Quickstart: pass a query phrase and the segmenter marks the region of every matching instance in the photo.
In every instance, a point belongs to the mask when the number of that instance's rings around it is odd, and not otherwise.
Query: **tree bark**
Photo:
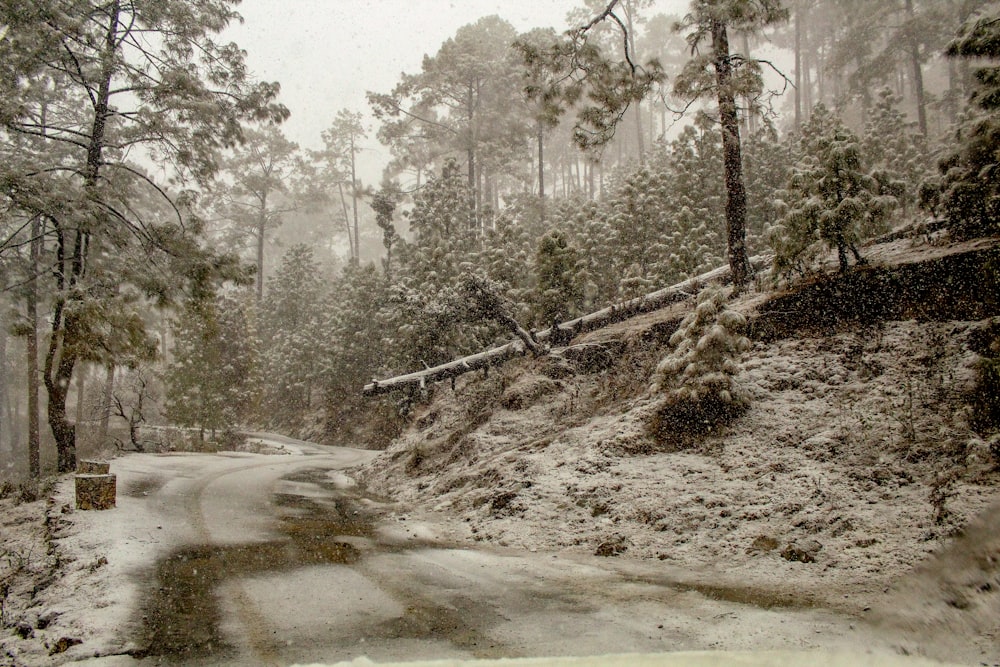
[[[28,449],[27,453],[29,478],[38,479],[40,475],[40,444],[38,335],[37,297],[38,293],[37,277],[41,250],[41,220],[35,219],[32,223],[31,229],[32,239],[30,249],[30,268],[32,279],[28,290],[26,307],[29,329],[26,346],[27,363],[28,417]]]
[[[10,415],[9,406],[9,398],[7,352],[7,326],[2,315],[0,318],[0,354],[0,461],[9,461],[12,457],[13,449],[9,419]]]
[[[351,171],[352,191],[353,217],[353,229],[356,263],[360,263],[359,225],[358,216],[358,184],[356,176],[355,141],[355,136],[351,134],[349,143],[350,147],[351,157],[350,167]]]
[[[752,137],[756,130],[756,115],[753,106],[753,100],[751,94],[744,97],[745,105],[745,124],[746,136]],[[749,61],[751,55],[750,51],[749,36],[748,32],[744,31],[740,33],[742,54],[745,59]]]
[[[477,171],[476,148],[474,133],[475,103],[474,86],[471,81],[468,86],[467,97],[467,120],[469,125],[468,130],[467,163],[467,175],[469,194],[470,219],[469,223],[470,229],[478,229],[478,215],[476,186],[477,180]]]
[[[116,369],[115,364],[109,362],[106,367],[106,374],[103,392],[103,398],[100,431],[100,441],[102,445],[107,442],[108,436],[110,419],[114,397],[113,391],[114,387]]]
[[[797,130],[801,127],[802,119],[802,74],[801,70],[802,64],[801,38],[802,34],[802,2],[800,0],[795,4],[794,27],[795,32],[794,53],[795,62],[794,83],[795,88],[794,95],[795,114],[794,119],[795,129]]]
[[[263,296],[264,274],[264,244],[266,228],[267,206],[267,193],[265,192],[261,198],[261,207],[257,224],[256,235],[256,266],[257,270],[256,281],[256,299],[259,304],[262,300]]]
[[[543,223],[545,220],[545,190],[544,167],[544,126],[540,119],[537,123],[537,149],[538,171],[539,204],[540,208],[540,218]]]
[[[908,51],[912,73],[913,90],[917,106],[918,124],[922,135],[926,138],[928,134],[928,127],[926,109],[926,104],[918,38],[912,28],[915,16],[912,0],[905,0],[905,8],[907,15],[907,19],[911,26],[907,33]]]
[[[66,399],[76,359],[73,353],[65,343],[66,339],[73,340],[78,334],[75,316],[65,314],[65,303],[57,302],[53,317],[53,332],[44,364],[44,380],[48,398],[47,407],[48,421],[56,443],[57,453],[57,469],[59,473],[71,472],[75,467],[75,425],[68,421],[66,414]]]
[[[729,263],[731,269],[733,282],[737,289],[742,289],[748,284],[753,274],[748,258],[746,246],[746,195],[743,177],[739,125],[736,102],[731,86],[732,69],[726,23],[714,19],[712,23],[712,43],[718,92],[718,103],[722,132],[725,181],[727,194],[726,211]]]
[[[356,245],[354,243],[346,201],[343,191],[342,182],[338,182],[337,184],[343,211],[346,230],[349,244],[350,260],[352,264],[358,264],[358,253]]]
[[[643,133],[643,127],[641,111],[641,100],[636,100],[634,106],[634,113],[636,128],[638,158],[640,166],[645,165],[645,145]],[[633,18],[634,8],[632,3],[625,3],[626,9],[626,13],[627,29],[626,34],[632,55],[633,62],[638,62],[638,57],[635,46]]]
[[[75,422],[77,424],[83,423],[85,419],[84,410],[84,398],[86,387],[86,374],[82,366],[78,364],[76,371]]]

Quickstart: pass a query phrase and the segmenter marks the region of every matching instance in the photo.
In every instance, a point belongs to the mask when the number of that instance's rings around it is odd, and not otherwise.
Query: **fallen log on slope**
[[[517,340],[498,347],[424,370],[383,380],[375,380],[363,387],[363,395],[371,396],[410,387],[424,388],[426,384],[460,376],[465,373],[497,365],[525,353],[525,346],[521,341]]]
[[[716,282],[725,284],[731,281],[729,266],[723,266],[685,281],[636,298],[615,304],[600,310],[537,332],[534,339],[540,343],[564,344],[578,335],[694,297],[707,283]],[[518,339],[495,348],[420,371],[381,380],[374,380],[363,387],[362,395],[372,396],[408,388],[424,388],[429,383],[457,377],[468,372],[500,364],[525,352],[524,344]],[[772,256],[754,256],[751,261],[755,271],[771,264]]]

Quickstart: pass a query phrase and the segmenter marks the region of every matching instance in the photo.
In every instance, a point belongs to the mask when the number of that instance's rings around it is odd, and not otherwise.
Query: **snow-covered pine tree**
[[[740,358],[750,347],[750,341],[742,334],[747,322],[742,315],[726,306],[730,290],[711,284],[698,294],[693,311],[686,316],[669,341],[673,349],[659,364],[654,374],[651,392],[664,396],[652,424],[654,436],[680,443],[687,437],[704,433],[738,415],[748,407],[748,398],[734,379],[740,370]]]
[[[583,287],[577,273],[579,260],[577,250],[568,243],[565,234],[558,230],[552,230],[541,238],[535,257],[535,269],[537,280],[535,296],[535,321],[545,327],[555,322],[563,322],[580,314],[583,297]]]
[[[927,177],[930,160],[923,137],[915,123],[906,121],[906,115],[897,108],[902,100],[889,88],[883,88],[878,94],[878,98],[870,114],[870,119],[865,129],[862,145],[864,153],[880,173],[872,174],[883,183],[883,189],[892,193],[898,200],[904,216],[917,199],[917,185]]]
[[[991,14],[976,17],[964,26],[958,38],[948,46],[947,56],[986,61],[975,69],[976,88],[972,97],[973,106],[957,130],[957,148],[941,159],[938,166],[941,177],[940,183],[923,188],[921,200],[927,207],[948,218],[953,232],[964,237],[995,234],[1000,230],[1000,67],[995,63],[1000,57],[1000,14],[996,10]]]
[[[264,415],[276,416],[289,423],[300,423],[319,398],[321,366],[320,360],[328,341],[320,320],[322,299],[326,290],[311,248],[298,243],[287,251],[276,274],[269,280],[266,294],[261,307],[261,331],[265,353],[263,361],[266,376],[269,380],[264,398]]]
[[[896,205],[896,198],[883,191],[883,184],[869,172],[858,137],[834,114],[820,104],[815,107],[809,121],[805,124],[799,141],[801,158],[794,167],[783,199],[784,217],[768,232],[769,241],[775,253],[774,268],[777,275],[806,274],[826,248],[836,248],[841,272],[849,268],[848,251],[853,255],[857,263],[864,262],[857,246],[864,239],[884,230],[888,215]]]
[[[258,364],[258,344],[255,333],[254,315],[248,298],[220,297],[215,300],[188,301],[173,323],[173,341],[172,359],[165,373],[166,393],[166,415],[171,422],[183,426],[215,431],[247,423],[254,415],[260,383]]]

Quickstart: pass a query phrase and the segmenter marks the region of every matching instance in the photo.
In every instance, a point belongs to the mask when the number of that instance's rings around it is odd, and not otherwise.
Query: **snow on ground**
[[[15,586],[5,598],[3,625],[21,629],[0,639],[0,664],[29,665],[51,665],[94,657],[126,654],[138,648],[128,642],[138,621],[134,616],[140,604],[142,573],[172,549],[198,540],[198,526],[192,525],[188,513],[178,512],[149,498],[168,484],[182,488],[193,479],[244,467],[246,459],[273,460],[273,454],[304,454],[309,443],[253,433],[249,448],[266,454],[230,452],[218,457],[187,453],[165,454],[134,454],[111,462],[111,472],[118,474],[117,503],[114,509],[102,511],[76,511],[72,476],[61,477],[49,499],[16,506],[11,497],[0,502],[3,530],[0,541],[4,563],[0,562],[0,581],[23,561],[24,567],[13,581]],[[203,523],[224,525],[224,518],[206,514]],[[253,539],[242,525],[239,540]]]
[[[966,398],[975,380],[967,338],[977,323],[896,321],[841,330],[821,337],[802,336],[753,345],[738,379],[752,397],[752,409],[733,423],[687,446],[656,441],[646,426],[657,405],[645,387],[670,329],[663,324],[678,313],[665,311],[600,336],[607,349],[623,351],[617,363],[530,359],[483,376],[461,378],[454,392],[443,388],[398,441],[361,471],[365,484],[409,507],[424,507],[449,518],[457,536],[531,550],[570,550],[625,558],[656,559],[691,572],[692,578],[721,597],[761,604],[821,604],[861,615],[886,600],[890,586],[931,554],[943,550],[960,528],[1000,499],[999,475],[984,443],[968,428]],[[1000,658],[996,619],[1000,617],[1000,558],[977,574],[968,594],[984,599],[967,659]]]

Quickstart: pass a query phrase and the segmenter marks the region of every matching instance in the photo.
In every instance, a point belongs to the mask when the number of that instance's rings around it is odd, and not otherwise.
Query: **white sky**
[[[462,26],[494,13],[509,21],[518,31],[551,26],[561,31],[567,28],[565,17],[570,10],[583,5],[581,0],[356,0],[244,0],[238,8],[246,23],[231,27],[222,37],[236,42],[248,52],[249,69],[260,79],[282,83],[281,99],[293,114],[283,128],[287,136],[304,147],[319,147],[321,131],[327,127],[341,107],[368,114],[365,91],[390,92],[402,72],[418,73],[424,54],[435,54],[442,43]],[[374,138],[375,128],[373,122],[360,176],[367,183],[377,182],[388,154]],[[683,13],[687,0],[659,0],[654,11]]]

